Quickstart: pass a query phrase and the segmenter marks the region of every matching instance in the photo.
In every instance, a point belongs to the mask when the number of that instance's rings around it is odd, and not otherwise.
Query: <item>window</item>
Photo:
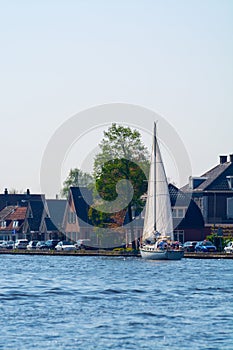
[[[72,214],[72,223],[75,223],[76,221],[76,215],[74,211]]]
[[[176,241],[180,241],[178,242],[184,243],[184,231],[182,230],[175,230],[174,233],[174,240]]]
[[[13,221],[13,227],[15,227],[13,228],[18,227],[19,222],[16,220]]]
[[[74,212],[68,212],[68,223],[70,223],[71,224],[76,222],[76,213]]]
[[[6,228],[6,221],[1,221],[1,228]]]
[[[177,208],[174,207],[172,211],[173,218],[184,218],[185,216],[186,208],[181,208],[177,207]]]
[[[233,176],[226,176],[226,177],[228,184],[230,190],[233,190]]]
[[[233,197],[229,198],[227,198],[227,219],[233,219]]]

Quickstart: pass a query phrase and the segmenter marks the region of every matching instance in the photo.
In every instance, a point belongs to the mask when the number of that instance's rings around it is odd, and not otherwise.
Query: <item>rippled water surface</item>
[[[0,349],[131,349],[194,349],[233,349],[233,260],[207,260],[185,259],[178,261],[146,261],[139,258],[48,256],[35,256],[1,255],[0,292]]]

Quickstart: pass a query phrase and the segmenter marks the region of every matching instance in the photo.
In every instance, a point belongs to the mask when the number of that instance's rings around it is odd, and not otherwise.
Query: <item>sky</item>
[[[142,106],[158,113],[174,128],[183,142],[191,160],[193,176],[198,176],[217,164],[219,155],[233,153],[233,38],[233,2],[229,0],[197,0],[193,1],[171,0],[122,0],[114,1],[82,0],[0,1],[0,78],[1,154],[0,193],[6,188],[24,191],[28,188],[33,192],[41,192],[40,175],[41,163],[47,146],[57,129],[73,116],[81,111],[99,105],[117,102]],[[61,172],[63,181],[67,175],[70,167],[79,166],[76,154],[69,152]],[[91,141],[97,145],[102,138],[101,131]],[[50,193],[49,196],[55,197],[56,193]]]

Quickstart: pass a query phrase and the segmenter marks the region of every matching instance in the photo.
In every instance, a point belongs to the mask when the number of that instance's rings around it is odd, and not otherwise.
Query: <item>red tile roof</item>
[[[27,211],[27,207],[15,207],[12,211],[5,219],[8,220],[24,220],[26,216]]]

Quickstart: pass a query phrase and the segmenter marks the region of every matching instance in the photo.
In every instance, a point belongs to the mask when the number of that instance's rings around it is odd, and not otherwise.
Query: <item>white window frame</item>
[[[174,230],[174,240],[178,241],[182,243],[184,243],[184,230]],[[177,235],[177,237],[176,237],[177,239],[175,239],[175,235]]]
[[[13,220],[13,225],[14,229],[16,227],[18,227],[19,223],[19,221],[17,220]]]
[[[230,190],[233,190],[233,176],[226,176],[228,184]]]
[[[6,221],[4,220],[5,221],[1,221],[1,228],[6,228]]]
[[[186,211],[186,207],[173,207],[172,212],[172,217],[175,218],[184,218],[185,216]]]

